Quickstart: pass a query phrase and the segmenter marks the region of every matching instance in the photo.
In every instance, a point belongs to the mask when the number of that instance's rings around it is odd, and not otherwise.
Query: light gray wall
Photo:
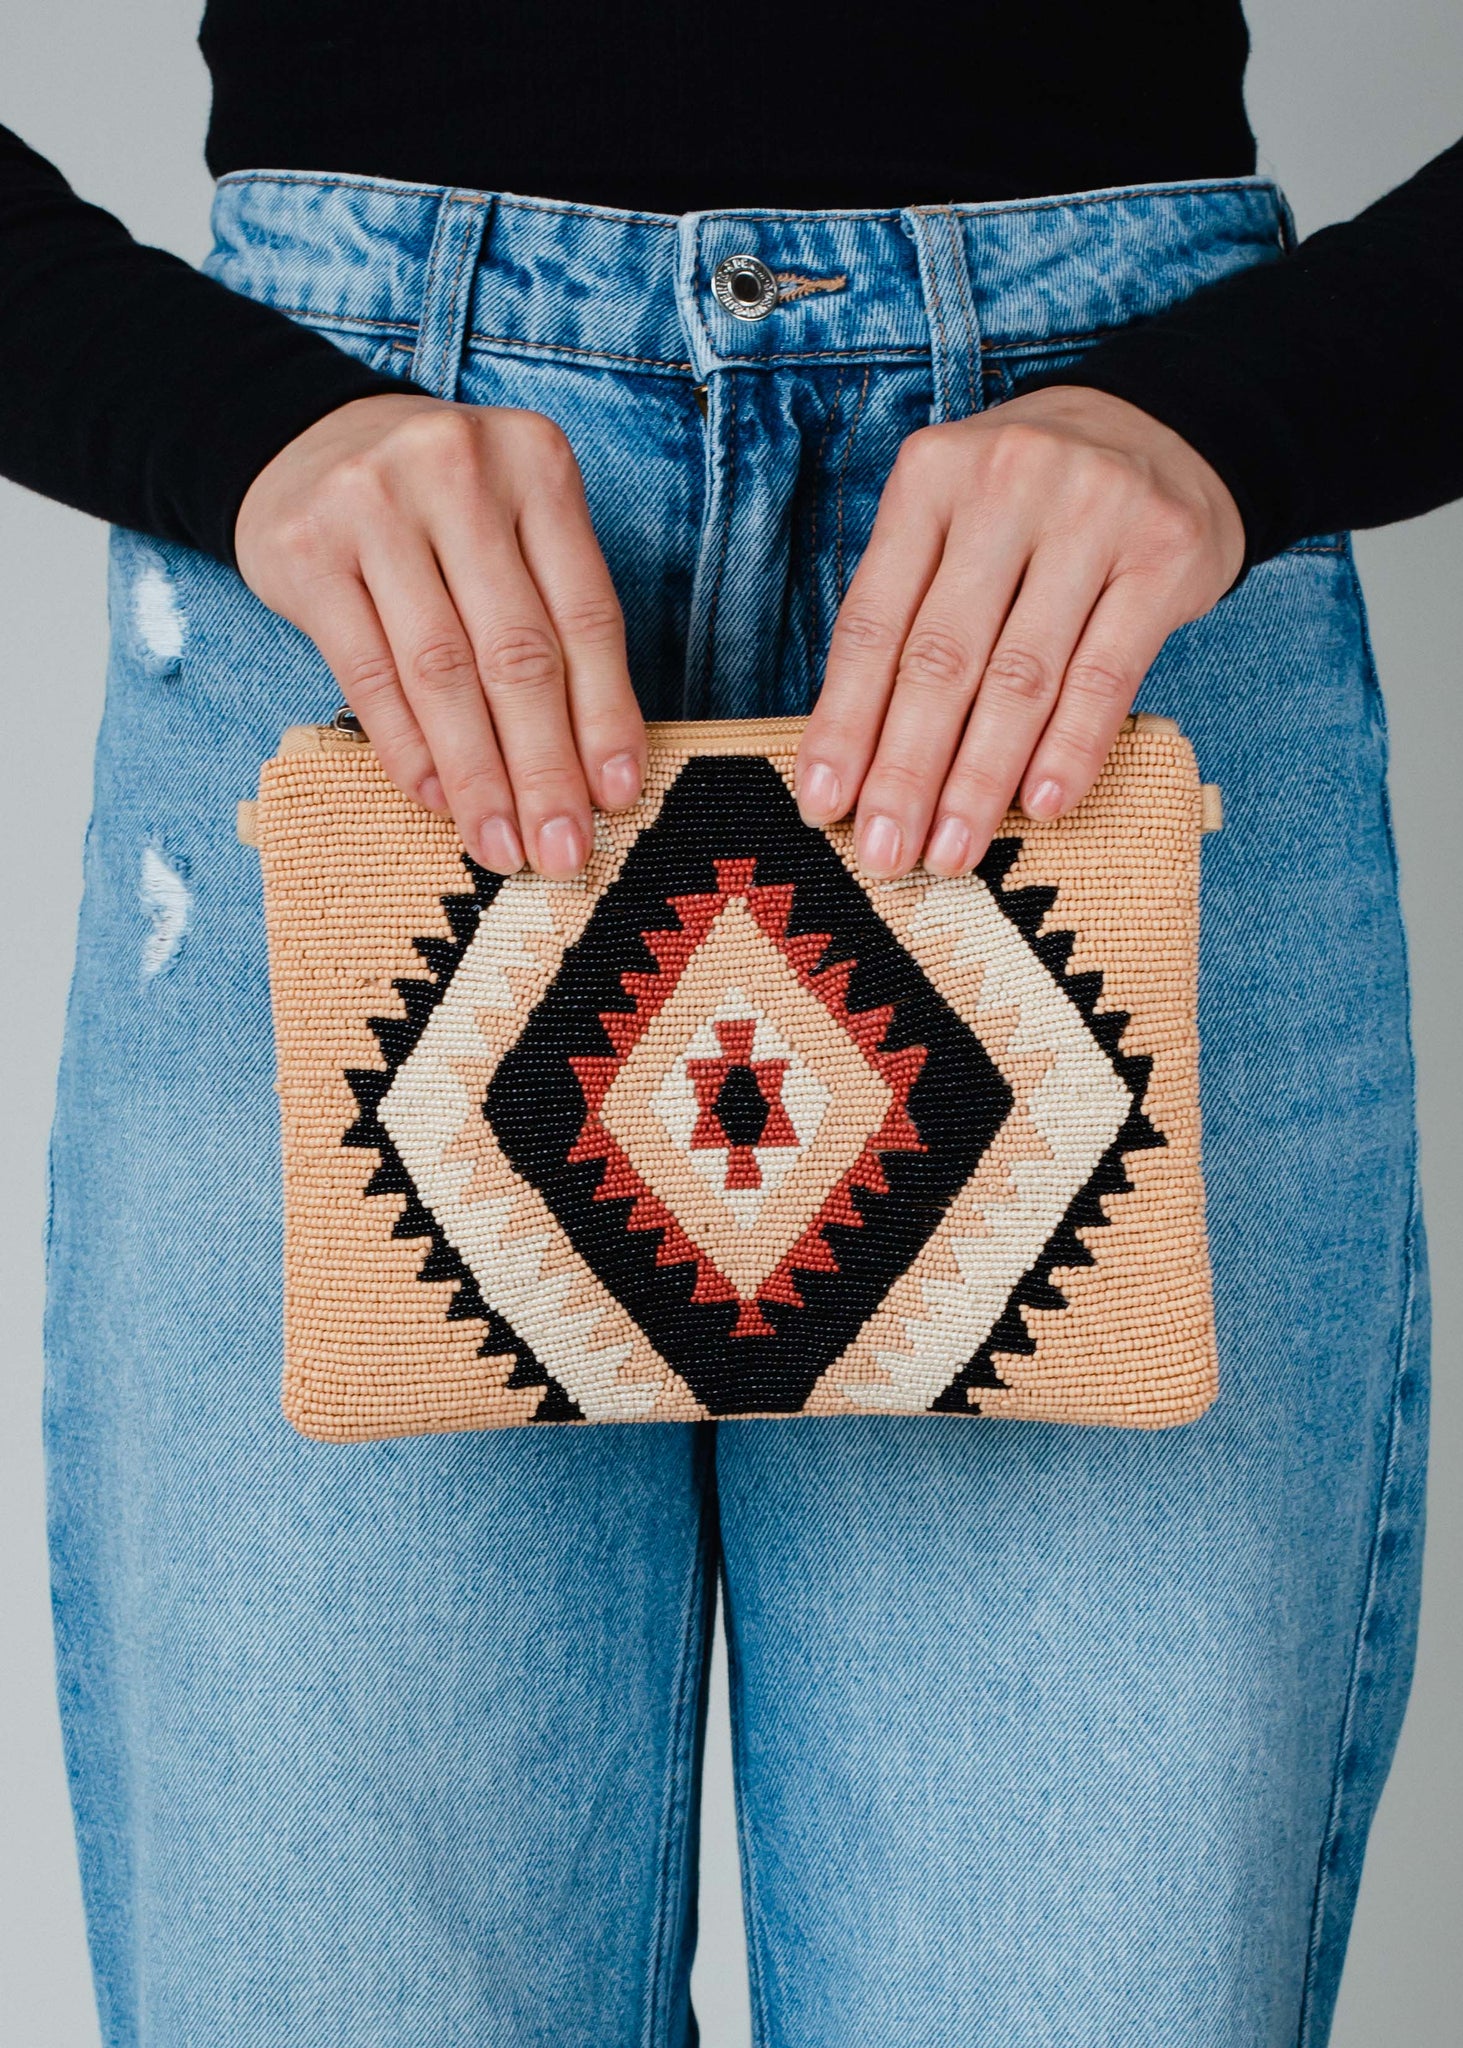
[[[102,532],[87,520],[0,483],[0,875],[7,983],[0,1009],[4,1176],[0,1191],[0,1301],[6,1340],[0,1382],[0,2040],[4,2048],[96,2048],[50,1678],[38,1454],[40,1241],[46,1123],[66,982],[104,650]],[[1463,992],[1458,879],[1463,870],[1463,506],[1359,542],[1393,726],[1395,799],[1415,976],[1427,1195],[1436,1269],[1438,1335],[1430,1562],[1418,1688],[1372,1842],[1334,2048],[1445,2048],[1456,2040],[1463,1877],[1463,1784],[1459,1764],[1459,1582],[1463,1575],[1463,1397],[1460,1392],[1463,1100],[1458,1059]],[[0,116],[58,159],[81,191],[109,203],[137,233],[197,258],[205,243],[208,188],[200,157],[207,84],[192,42],[198,0],[50,0],[45,8],[9,0],[3,31]],[[1354,210],[1454,138],[1463,120],[1463,9],[1445,0],[1251,0],[1256,49],[1249,98],[1265,165],[1287,184],[1304,230]],[[696,1983],[707,2048],[742,2048],[748,2038],[724,1708],[718,1691],[708,1776],[703,1948]]]

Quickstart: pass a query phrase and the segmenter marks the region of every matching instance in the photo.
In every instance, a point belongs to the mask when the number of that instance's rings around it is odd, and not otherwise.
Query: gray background
[[[96,2048],[51,1683],[38,1452],[40,1268],[44,1144],[65,990],[104,656],[103,531],[94,522],[0,483],[0,658],[5,685],[0,743],[0,914],[10,972],[0,1015],[5,1173],[0,1190],[0,1287],[6,1340],[0,1377],[0,1659],[4,1690],[0,1737],[0,2041],[4,2048]],[[1392,722],[1394,791],[1415,977],[1426,1187],[1435,1264],[1438,1329],[1430,1554],[1418,1680],[1400,1753],[1374,1832],[1335,2037],[1337,2048],[1445,2048],[1457,2038],[1458,1930],[1463,1898],[1463,1778],[1459,1766],[1459,1580],[1463,1559],[1463,1408],[1458,1375],[1463,1308],[1457,1251],[1463,1219],[1463,1100],[1457,1056],[1463,981],[1458,912],[1463,846],[1458,784],[1463,755],[1463,506],[1358,542]],[[205,249],[209,187],[201,157],[208,87],[193,41],[198,0],[52,0],[44,7],[7,0],[0,26],[0,117],[57,160],[83,194],[105,201],[140,235],[196,259]],[[1252,0],[1251,111],[1265,167],[1288,187],[1303,231],[1354,211],[1454,139],[1463,123],[1463,9],[1446,0]],[[707,2048],[744,2048],[748,2032],[724,1703],[718,1667],[707,1782],[702,1945],[695,1981]],[[1356,364],[1357,376],[1388,375],[1388,364]]]

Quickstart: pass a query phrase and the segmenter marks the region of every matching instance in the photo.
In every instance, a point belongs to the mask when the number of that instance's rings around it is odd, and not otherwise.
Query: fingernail
[[[499,817],[487,819],[478,832],[479,859],[482,865],[494,872],[505,874],[515,874],[524,864],[524,855],[519,835],[510,821]]]
[[[957,875],[968,865],[972,846],[971,832],[963,823],[954,817],[946,817],[938,826],[931,839],[925,855],[925,866],[935,872],[948,876]]]
[[[540,827],[537,836],[537,865],[544,874],[557,878],[568,878],[580,872],[585,858],[584,840],[579,826],[572,817],[562,816],[550,820]]]
[[[876,876],[891,874],[897,867],[901,858],[903,835],[897,823],[886,815],[874,814],[865,824],[860,836],[860,862],[865,869]]]
[[[798,776],[798,796],[799,806],[806,822],[820,824],[829,822],[842,814],[842,792],[840,779],[827,763],[813,760]]]
[[[1045,779],[1035,785],[1026,796],[1024,807],[1027,817],[1034,821],[1046,821],[1056,817],[1063,805],[1063,793],[1060,786],[1053,780]]]
[[[422,805],[432,811],[441,812],[446,808],[445,796],[442,786],[436,774],[429,774],[420,785],[419,798]]]
[[[600,775],[601,790],[606,807],[615,809],[627,807],[635,802],[640,793],[642,778],[639,760],[631,752],[622,752],[612,757],[603,764]]]

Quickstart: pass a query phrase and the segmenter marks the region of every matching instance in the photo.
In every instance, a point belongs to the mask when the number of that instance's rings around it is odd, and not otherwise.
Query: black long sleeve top
[[[214,174],[259,166],[360,173],[673,212],[737,205],[861,207],[1014,197],[1252,171],[1256,157],[1241,95],[1248,42],[1238,0],[1193,0],[1180,21],[1162,0],[1030,0],[1019,10],[985,0],[905,0],[892,33],[887,12],[852,0],[740,0],[732,14],[657,0],[609,10],[601,0],[421,0],[405,15],[387,0],[208,0],[200,37],[215,87],[206,154]],[[1213,464],[1239,503],[1252,562],[1307,534],[1404,518],[1463,493],[1463,385],[1451,341],[1463,327],[1463,142],[1352,221],[1314,234],[1281,262],[1242,274],[1099,344],[1061,380],[1112,391],[1174,427]],[[235,296],[162,251],[142,246],[8,130],[0,129],[0,473],[87,510],[231,560],[237,507],[258,470],[312,421],[355,397],[402,388],[276,312]]]

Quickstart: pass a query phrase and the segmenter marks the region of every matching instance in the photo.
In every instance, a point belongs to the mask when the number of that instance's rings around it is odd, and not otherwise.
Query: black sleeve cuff
[[[419,391],[421,387],[373,369],[312,332],[276,315],[290,332],[272,351],[267,367],[251,356],[223,390],[209,390],[175,427],[151,464],[150,508],[145,517],[146,529],[183,542],[235,567],[235,530],[241,504],[255,478],[291,441],[329,413],[359,398]]]
[[[1071,368],[1021,381],[1022,392],[1058,384],[1099,390],[1130,403],[1175,431],[1209,463],[1234,498],[1244,529],[1246,548],[1241,574],[1297,537],[1286,531],[1274,480],[1298,459],[1287,443],[1286,425],[1217,349],[1200,336],[1177,336],[1141,327],[1097,348]]]

